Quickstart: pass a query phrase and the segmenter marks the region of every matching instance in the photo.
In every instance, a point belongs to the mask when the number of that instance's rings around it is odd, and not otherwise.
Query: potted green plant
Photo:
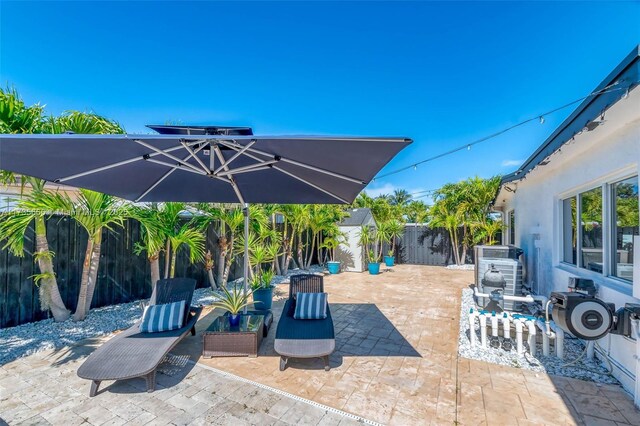
[[[395,260],[393,247],[392,246],[384,257],[385,266],[390,267],[394,266]]]
[[[212,306],[222,308],[229,312],[229,322],[231,326],[238,326],[240,319],[240,311],[245,307],[251,304],[250,299],[252,291],[245,292],[234,286],[233,291],[229,291],[225,286],[221,286],[222,293],[219,300],[215,302]]]
[[[371,249],[372,250],[369,250],[367,254],[368,270],[371,275],[375,275],[379,274],[380,270],[380,256],[375,250]]]
[[[367,262],[369,273],[375,275],[379,273],[380,267],[380,253],[378,250],[378,236],[376,231],[373,227],[367,226],[362,226],[359,235],[359,241],[365,256],[365,261]]]
[[[330,260],[326,263],[330,274],[338,274],[340,271],[341,262],[336,259],[336,250],[339,245],[345,240],[344,233],[338,233],[337,235],[333,235],[326,237],[321,247],[322,247],[328,250]]]
[[[273,296],[273,291],[274,287],[271,282],[275,276],[273,269],[269,269],[254,275],[251,285],[253,297],[253,303],[256,310],[270,310],[272,306]]]
[[[384,257],[385,266],[390,267],[394,266],[395,262],[394,256],[396,244],[396,238],[401,237],[404,232],[404,224],[396,219],[390,219],[379,224],[376,233],[380,251],[378,252],[382,253],[386,242],[388,248],[387,254]]]

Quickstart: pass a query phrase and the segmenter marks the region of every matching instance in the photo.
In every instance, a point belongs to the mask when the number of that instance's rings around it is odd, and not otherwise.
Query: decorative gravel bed
[[[519,356],[515,350],[506,351],[501,348],[484,348],[479,345],[480,337],[480,324],[477,320],[474,332],[477,336],[477,344],[472,347],[469,338],[470,334],[468,316],[471,308],[477,309],[471,289],[463,289],[462,294],[459,341],[459,355],[466,358],[484,361],[496,364],[542,372],[553,375],[563,376],[600,383],[615,384],[620,384],[609,372],[599,359],[588,360],[585,356],[578,362],[569,366],[566,365],[580,356],[583,352],[585,347],[581,340],[565,335],[564,346],[564,359],[560,359],[554,356],[542,356],[540,344],[535,358],[527,352],[524,356]],[[529,349],[526,342],[525,349]]]
[[[57,323],[49,319],[8,328],[0,329],[0,366],[21,357],[27,356],[40,351],[65,347],[84,339],[107,335],[115,331],[127,328],[134,324],[140,317],[142,313],[138,300],[133,302],[92,309],[85,320],[81,322],[66,321],[61,323]],[[217,299],[216,294],[209,288],[201,288],[194,291],[193,304],[207,306],[213,304]],[[277,276],[273,279],[275,284],[286,283],[291,275],[302,273],[323,273],[323,267],[314,265],[307,271],[297,269],[289,271],[286,276]],[[228,284],[238,286],[242,285],[242,277]]]

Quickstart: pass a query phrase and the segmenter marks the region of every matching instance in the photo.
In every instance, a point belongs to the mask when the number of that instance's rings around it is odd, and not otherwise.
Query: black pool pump
[[[631,321],[640,319],[640,304],[627,303],[616,311],[614,304],[605,302],[596,298],[593,294],[577,292],[553,292],[550,296],[550,301],[553,305],[552,316],[555,323],[561,328],[579,338],[586,340],[598,340],[608,333],[622,335],[630,337],[632,333]]]

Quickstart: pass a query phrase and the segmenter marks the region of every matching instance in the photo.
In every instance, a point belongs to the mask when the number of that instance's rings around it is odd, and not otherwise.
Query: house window
[[[591,190],[580,194],[579,193],[581,226],[581,254],[582,254],[580,266],[586,269],[601,273],[603,272],[603,222],[602,207],[603,203],[602,196],[602,188],[595,188]]]
[[[507,243],[513,245],[515,245],[515,212],[516,211],[512,210],[508,212],[508,239]]]
[[[611,186],[612,214],[613,248],[611,268],[611,275],[629,281],[633,281],[633,238],[639,234],[639,207],[638,176],[614,183]]]
[[[577,265],[577,206],[576,197],[572,197],[567,199],[563,200],[562,206],[563,212],[563,261],[570,264]]]
[[[638,175],[611,183],[605,183],[601,186],[562,200],[562,262],[569,264],[608,276],[631,282],[633,281],[633,251],[634,237],[640,234]]]

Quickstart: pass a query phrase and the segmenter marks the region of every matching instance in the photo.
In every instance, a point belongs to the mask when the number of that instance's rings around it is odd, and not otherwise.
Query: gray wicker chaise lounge
[[[274,345],[275,351],[281,356],[280,363],[280,372],[285,369],[289,358],[323,358],[325,365],[325,370],[329,372],[329,355],[335,351],[335,337],[334,326],[329,308],[327,305],[327,318],[310,320],[294,319],[296,293],[324,293],[323,277],[319,275],[291,275],[290,280],[289,298],[285,304],[277,327]]]
[[[202,307],[196,307],[190,306],[197,281],[192,279],[176,278],[178,279],[160,280],[155,285],[149,304],[163,304],[185,300],[187,308],[183,328],[165,332],[151,333],[142,333],[139,328],[140,320],[128,329],[119,333],[88,356],[77,372],[78,376],[92,381],[90,392],[91,397],[96,395],[101,382],[107,380],[121,380],[142,377],[146,379],[147,391],[152,393],[155,388],[156,378],[156,369],[171,349],[190,332],[195,336],[195,325],[202,311]]]

